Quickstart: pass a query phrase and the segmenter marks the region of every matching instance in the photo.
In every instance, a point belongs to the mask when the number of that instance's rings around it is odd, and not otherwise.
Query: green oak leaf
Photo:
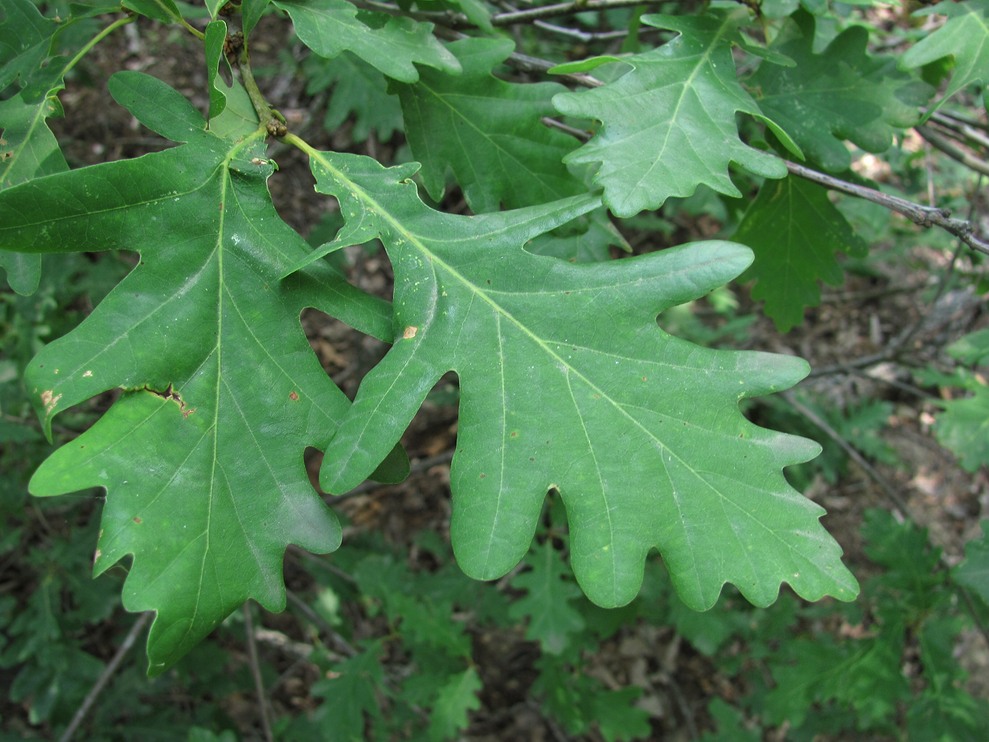
[[[277,276],[307,251],[306,243],[276,215],[265,184],[274,167],[265,157],[263,131],[234,143],[206,132],[202,116],[177,92],[141,73],[120,73],[111,80],[111,93],[148,127],[185,145],[157,153],[40,178],[0,192],[0,249],[31,252],[59,252],[121,249],[139,252],[140,262],[75,331],[45,347],[30,365],[25,378],[47,430],[59,411],[109,389],[122,389],[119,400],[89,431],[51,455],[29,484],[34,495],[50,496],[98,486],[108,490],[94,570],[98,575],[129,554],[134,558],[122,595],[127,610],[157,612],[148,642],[150,671],[156,674],[175,661],[249,597],[275,611],[283,606],[282,555],[289,543],[323,554],[338,547],[341,527],[309,483],[303,457],[305,446],[324,447],[348,404],[316,360],[298,319],[303,307],[317,306],[375,335],[388,331],[388,306],[367,298],[322,264],[281,283]]]
[[[352,117],[353,121],[352,138],[356,141],[366,140],[373,131],[381,141],[389,141],[396,130],[402,130],[403,122],[401,107],[397,97],[387,92],[387,79],[376,69],[358,57],[348,52],[344,52],[330,60],[312,54],[303,63],[307,81],[307,93],[312,94],[331,89],[327,104],[323,125],[328,132],[334,132]]]
[[[221,20],[209,22],[205,31],[205,49],[207,68],[207,77],[209,88],[209,108],[208,119],[211,120],[222,112],[226,105],[226,96],[223,89],[223,80],[219,73],[221,64],[230,70],[224,52],[224,48],[227,36],[227,24]]]
[[[815,18],[805,11],[798,11],[788,21],[772,45],[772,49],[793,59],[797,66],[790,68],[764,63],[746,83],[763,112],[783,127],[810,160],[831,172],[843,172],[850,166],[851,158],[845,139],[870,152],[883,152],[892,145],[894,135],[919,121],[919,108],[930,98],[931,88],[924,83],[896,70],[896,60],[892,57],[874,57],[867,54],[868,31],[860,26],[852,26],[841,33],[820,53],[814,53]]]
[[[960,363],[975,366],[980,365],[989,367],[989,327],[968,334],[953,342],[947,349],[950,356]]]
[[[33,85],[0,102],[0,190],[37,177],[67,170],[68,166],[46,119],[63,115],[62,106],[57,96],[64,86],[67,63],[61,58],[52,59],[41,75],[35,75],[47,57],[53,35],[58,31],[59,24],[41,16],[33,5],[25,0],[16,0],[2,10],[6,15],[0,27],[0,90],[18,76],[23,81],[33,78]],[[41,281],[42,256],[0,251],[0,267],[6,271],[7,282],[15,292],[26,295],[33,293]]]
[[[416,85],[397,85],[404,115],[406,135],[415,158],[421,163],[422,182],[433,201],[441,201],[447,186],[446,171],[451,170],[472,211],[488,212],[543,203],[587,192],[584,183],[569,172],[561,160],[574,148],[574,139],[541,124],[540,118],[553,115],[552,96],[566,89],[555,83],[516,84],[499,80],[491,71],[513,51],[514,45],[505,39],[466,39],[449,44],[449,50],[457,57],[464,72],[456,76],[425,69]],[[581,219],[562,234],[541,236],[531,249],[579,260],[607,260],[610,245],[627,246],[602,210]]]
[[[166,23],[171,23],[182,20],[182,14],[172,0],[123,0],[120,5],[127,9],[156,20]]]
[[[989,0],[966,0],[962,2],[943,2],[935,6],[918,10],[915,15],[941,14],[949,17],[945,24],[922,39],[900,57],[900,66],[905,69],[916,68],[945,57],[953,57],[954,69],[943,95],[933,108],[934,111],[950,98],[968,86],[977,83],[981,84],[985,96],[989,85]]]
[[[989,520],[983,520],[981,524],[983,533],[981,537],[968,542],[965,547],[965,558],[963,562],[953,569],[952,574],[954,580],[959,584],[975,592],[989,606]]]
[[[632,740],[641,740],[650,738],[652,731],[649,712],[636,705],[636,701],[643,695],[642,687],[630,686],[614,690],[602,688],[591,696],[588,716],[593,719],[605,742],[614,742]]]
[[[321,472],[321,484],[330,492],[346,492],[367,476],[395,444],[434,383],[450,369],[459,375],[461,395],[457,449],[450,474],[453,499],[451,538],[457,560],[468,575],[486,580],[504,575],[527,553],[548,489],[558,489],[567,508],[573,569],[584,592],[599,605],[618,606],[634,598],[641,584],[646,554],[658,548],[685,603],[700,610],[712,606],[725,582],[734,582],[754,604],[771,604],[783,580],[809,600],[828,594],[850,600],[858,587],[840,560],[840,549],[819,524],[821,509],[789,488],[781,469],[817,455],[817,443],[757,427],[740,414],[738,401],[791,386],[807,373],[806,363],[793,357],[705,349],[671,336],[657,326],[656,316],[668,307],[695,299],[739,274],[752,260],[748,248],[726,242],[706,242],[598,265],[574,264],[524,251],[528,239],[598,206],[595,198],[583,196],[526,209],[470,217],[437,213],[423,204],[410,180],[413,167],[386,169],[368,158],[308,150],[319,191],[336,197],[355,241],[380,236],[394,267],[394,344],[384,359],[365,376],[354,403],[326,452],[333,464]]]
[[[817,306],[820,300],[819,281],[838,286],[845,276],[835,257],[838,251],[862,255],[868,248],[829,198],[827,190],[806,180],[791,176],[777,181],[766,181],[742,218],[733,239],[752,248],[756,258],[740,279],[757,281],[752,293],[753,299],[765,301],[765,313],[773,319],[778,329],[784,332],[801,323],[805,307]]]
[[[526,590],[527,594],[511,604],[510,617],[517,619],[529,618],[526,639],[539,641],[544,652],[558,655],[566,650],[570,641],[570,635],[580,632],[585,626],[584,619],[571,602],[581,594],[576,585],[565,580],[566,575],[565,566],[558,552],[549,541],[534,549],[528,562],[533,569],[521,573],[512,580],[512,587]]]
[[[46,123],[48,117],[61,115],[62,108],[55,94],[28,103],[21,94],[0,102],[0,191],[39,176],[65,171],[68,167],[54,135]],[[38,287],[41,277],[42,259],[40,255],[35,255],[0,251],[0,267],[6,271],[7,282],[14,291],[23,295],[32,294]]]
[[[979,385],[975,388],[972,396],[941,402],[942,411],[937,415],[934,431],[939,442],[955,454],[966,471],[974,472],[984,465],[989,464],[989,387]]]
[[[324,57],[334,57],[344,51],[350,51],[388,76],[400,81],[410,83],[420,79],[415,63],[455,73],[460,70],[457,61],[432,34],[432,24],[419,22],[407,17],[397,17],[369,11],[358,13],[358,9],[346,0],[272,0],[272,4],[288,13],[293,21],[299,39],[317,54]]]
[[[332,671],[312,686],[311,695],[324,700],[313,713],[313,719],[320,733],[320,739],[326,742],[351,742],[367,739],[366,730],[368,723],[379,724],[382,718],[381,689],[387,687],[384,669],[386,662],[381,640],[366,642],[359,653],[333,666]]]
[[[963,390],[971,391],[973,395],[940,402],[943,411],[937,415],[934,432],[940,443],[956,454],[965,470],[975,472],[980,466],[989,464],[989,389],[977,375],[965,369],[959,369],[956,375],[958,385]],[[963,336],[948,347],[948,354],[960,364],[974,366],[989,365],[989,330],[980,330]]]
[[[431,711],[427,737],[432,742],[438,742],[456,738],[469,724],[468,712],[482,708],[477,694],[482,690],[482,683],[475,667],[470,667],[463,671],[452,674],[440,687],[435,687],[436,698]]]
[[[492,69],[506,59],[515,47],[509,39],[466,39],[449,44],[449,51],[456,56],[464,72],[456,76],[424,69],[417,84],[398,86],[409,144],[416,159],[422,163],[421,177],[428,194],[438,202],[444,195],[448,167],[462,188],[467,202],[476,213],[543,203],[584,192],[584,186],[562,164],[562,158],[574,148],[574,139],[540,123],[541,118],[555,114],[551,98],[566,89],[557,83],[516,84],[503,81],[492,75]]]
[[[690,196],[701,183],[730,196],[741,196],[727,173],[731,162],[754,174],[775,179],[786,176],[786,167],[780,159],[742,143],[738,135],[736,112],[761,116],[759,107],[738,82],[731,50],[739,37],[738,25],[746,18],[746,10],[725,13],[712,12],[696,17],[655,15],[642,16],[644,24],[675,30],[681,35],[655,50],[623,58],[599,58],[598,63],[621,61],[632,69],[610,84],[581,93],[565,93],[554,96],[553,103],[563,114],[600,120],[603,128],[587,143],[566,157],[568,164],[601,163],[595,179],[604,189],[604,202],[617,216],[630,217],[645,209],[656,209],[671,197]]]
[[[31,0],[5,0],[0,10],[0,91],[16,81],[23,86],[49,56],[53,38],[61,26],[53,20],[44,17]]]

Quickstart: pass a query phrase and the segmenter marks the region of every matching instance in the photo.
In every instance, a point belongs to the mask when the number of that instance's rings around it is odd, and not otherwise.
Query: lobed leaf
[[[574,148],[573,139],[542,124],[541,118],[553,115],[552,96],[566,89],[554,83],[519,84],[502,81],[493,75],[493,69],[511,53],[514,44],[504,39],[465,39],[448,45],[460,63],[463,73],[455,76],[438,71],[423,70],[418,84],[397,86],[402,105],[408,142],[422,166],[421,177],[427,192],[436,201],[442,200],[450,170],[474,212],[487,212],[544,203],[587,192],[583,182],[568,171],[561,160]],[[580,219],[562,234],[540,236],[531,248],[535,252],[584,261],[607,259],[609,245],[628,247],[602,209]]]
[[[599,120],[602,128],[590,141],[564,159],[569,164],[601,163],[594,181],[604,188],[604,203],[618,216],[626,217],[661,206],[668,198],[690,196],[702,183],[725,195],[741,196],[727,173],[731,162],[754,174],[775,179],[786,176],[786,168],[781,160],[741,142],[735,120],[737,111],[760,117],[760,108],[737,81],[731,46],[740,39],[738,28],[748,12],[743,10],[729,13],[711,12],[698,17],[643,15],[643,23],[680,32],[675,39],[652,51],[619,59],[605,58],[601,61],[622,61],[632,69],[614,82],[586,92],[558,94],[552,102],[563,114]]]
[[[59,24],[51,19],[45,18],[31,0],[4,0],[3,6],[0,10],[0,91],[16,82],[23,87],[49,56],[53,39],[59,28]]]
[[[555,83],[522,84],[505,82],[493,76],[492,69],[511,53],[515,45],[507,39],[465,39],[448,45],[464,72],[456,76],[424,69],[417,84],[398,86],[408,137],[414,156],[422,163],[422,180],[428,194],[438,202],[444,195],[448,167],[462,188],[468,204],[478,213],[545,203],[585,191],[583,184],[571,175],[561,160],[574,147],[574,139],[541,124],[539,118],[553,115],[552,97],[566,89]]]
[[[364,140],[373,132],[383,141],[390,140],[396,130],[401,130],[403,125],[402,112],[397,97],[387,93],[387,80],[381,72],[349,52],[344,52],[331,60],[312,55],[303,62],[307,80],[307,93],[312,94],[332,88],[327,104],[323,126],[329,132],[334,132],[350,118],[353,122],[352,136],[354,140]]]
[[[47,117],[61,114],[61,106],[55,95],[28,103],[21,94],[0,102],[0,122],[4,122],[0,134],[0,190],[37,177],[67,170],[68,166],[53,134],[46,123]],[[41,256],[0,251],[0,267],[6,271],[7,282],[14,291],[24,296],[35,292],[40,284],[42,263]]]
[[[62,108],[56,94],[63,88],[64,66],[53,62],[43,76],[49,83],[42,92],[34,89],[23,90],[0,102],[0,190],[37,177],[69,169],[57,141],[46,122],[47,117],[62,116]],[[23,85],[34,77],[48,57],[53,38],[59,28],[59,24],[42,16],[36,7],[28,0],[13,0],[0,11],[0,91],[16,81]],[[0,266],[6,273],[6,281],[15,292],[25,295],[33,293],[40,283],[42,263],[40,256],[0,252]]]
[[[453,496],[452,541],[457,560],[469,575],[487,580],[507,573],[527,552],[547,490],[558,489],[568,510],[573,566],[579,583],[592,600],[607,607],[629,602],[640,588],[647,552],[658,547],[685,602],[698,610],[710,607],[728,580],[759,606],[773,602],[783,580],[809,600],[828,594],[850,600],[857,583],[840,561],[840,549],[818,523],[822,510],[788,487],[781,468],[813,458],[820,449],[815,443],[760,428],[740,415],[738,400],[789,387],[806,374],[806,364],[798,359],[767,354],[710,350],[669,336],[655,324],[658,312],[698,297],[740,273],[752,259],[747,248],[724,242],[699,243],[631,259],[586,266],[533,255],[521,249],[526,240],[598,205],[586,196],[516,211],[468,217],[436,213],[419,201],[409,167],[385,169],[369,158],[309,150],[317,191],[337,197],[354,240],[380,236],[395,269],[394,344],[381,363],[369,372],[326,454],[334,464],[321,471],[321,483],[330,492],[346,492],[367,476],[395,444],[433,384],[449,369],[459,374],[461,393],[459,436],[451,473]]]
[[[934,111],[950,98],[968,86],[977,83],[981,85],[985,97],[989,83],[989,0],[965,0],[961,2],[942,2],[932,7],[921,8],[914,15],[943,14],[949,18],[945,24],[922,39],[900,57],[900,67],[907,69],[916,68],[945,57],[953,57],[954,69],[943,95],[933,108]],[[989,107],[989,96],[985,101]]]
[[[470,667],[465,670],[454,674],[441,686],[435,689],[436,699],[430,715],[430,721],[427,735],[430,742],[441,742],[455,737],[467,728],[469,721],[468,716],[469,712],[478,710],[482,707],[477,694],[482,690],[482,683],[475,667]]]
[[[826,189],[797,177],[791,176],[777,181],[766,181],[744,215],[732,238],[753,248],[755,260],[740,279],[757,281],[752,292],[753,299],[765,301],[765,313],[774,320],[777,329],[784,332],[801,323],[805,307],[817,306],[820,300],[820,280],[835,286],[842,282],[844,274],[835,257],[839,251],[862,255],[868,248],[830,199]]]
[[[346,0],[272,0],[272,4],[288,13],[293,21],[299,39],[320,56],[331,58],[345,51],[350,51],[388,76],[400,81],[410,83],[419,79],[416,63],[455,73],[460,70],[457,61],[432,34],[432,24],[419,22],[407,17],[399,17],[366,11],[360,16],[356,7]]]
[[[52,454],[30,482],[32,493],[46,497],[98,486],[108,489],[94,571],[100,574],[126,555],[134,555],[122,598],[128,611],[157,611],[147,646],[153,674],[173,663],[248,597],[275,611],[285,603],[281,569],[283,552],[290,542],[320,554],[338,548],[341,527],[310,485],[302,457],[306,445],[324,447],[349,403],[319,366],[298,320],[304,306],[319,306],[377,335],[388,318],[387,308],[357,291],[331,270],[314,269],[279,283],[279,274],[308,250],[303,240],[276,215],[265,184],[274,166],[265,158],[262,132],[233,143],[209,133],[193,107],[159,82],[138,73],[120,73],[110,89],[145,124],[188,144],[158,153],[39,178],[0,193],[0,248],[28,252],[58,252],[121,249],[138,251],[142,260],[75,331],[45,347],[28,368],[26,379],[47,430],[58,411],[115,387],[122,390],[118,401],[90,430]]]
[[[784,128],[811,161],[832,172],[843,172],[849,168],[852,159],[844,140],[850,141],[868,152],[883,152],[892,145],[894,135],[919,121],[919,108],[930,98],[931,88],[924,83],[896,70],[896,60],[891,57],[874,57],[867,54],[868,31],[860,26],[852,26],[835,37],[822,52],[814,53],[816,18],[805,11],[799,11],[789,18],[770,48],[795,60],[795,68],[763,63],[747,83],[762,111]]]
[[[529,618],[525,638],[540,642],[543,651],[552,654],[561,654],[569,645],[571,635],[583,630],[585,623],[583,618],[572,604],[572,600],[580,596],[579,590],[573,583],[565,581],[566,573],[563,561],[551,542],[548,541],[531,551],[532,558],[529,563],[533,569],[521,573],[512,580],[512,586],[526,590],[527,594],[511,604],[510,616],[516,619]]]

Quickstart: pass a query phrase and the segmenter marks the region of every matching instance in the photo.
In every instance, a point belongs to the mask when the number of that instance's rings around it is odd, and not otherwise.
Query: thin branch
[[[304,601],[292,591],[287,590],[286,594],[290,603],[306,617],[329,641],[337,652],[346,657],[351,658],[356,656],[359,652],[323,618]]]
[[[784,161],[790,173],[832,189],[870,201],[902,215],[919,225],[927,228],[936,226],[955,236],[973,250],[989,255],[989,242],[976,235],[972,222],[951,217],[948,209],[925,206],[867,187],[848,182],[789,161]]]
[[[930,121],[941,126],[946,128],[963,136],[969,141],[977,145],[985,148],[989,151],[989,136],[985,133],[984,129],[977,128],[971,124],[943,114],[939,112],[936,112],[931,116]]]
[[[962,124],[981,129],[985,131],[989,131],[989,122],[963,115],[963,114],[942,109],[934,113],[931,117],[932,121],[944,118],[951,119]]]
[[[251,672],[254,682],[263,734],[266,742],[274,742],[271,721],[271,714],[261,672],[251,609],[249,603],[244,603],[242,608],[245,622],[246,641]]]
[[[628,33],[626,30],[602,32],[589,32],[574,28],[566,27],[544,21],[536,20],[532,25],[550,32],[577,39],[585,43],[596,41],[607,41],[626,37]]]
[[[114,655],[88,693],[74,715],[69,725],[60,737],[58,742],[69,742],[72,738],[85,718],[92,706],[120,665],[122,661],[134,644],[140,634],[151,618],[152,613],[143,613],[136,620]]]
[[[910,516],[909,506],[892,484],[849,443],[826,421],[815,412],[798,400],[791,391],[781,392],[782,397],[797,411],[834,441],[883,491],[890,500],[904,516]]]
[[[660,4],[655,0],[591,0],[575,0],[577,1],[496,14],[491,19],[493,26],[505,26],[530,22],[547,18],[596,10],[600,10],[641,5]]]
[[[927,126],[917,126],[916,129],[923,139],[948,156],[980,174],[989,175],[989,163],[957,147],[946,137]]]
[[[550,117],[542,117],[541,123],[551,128],[557,129],[579,140],[587,142],[591,138],[591,134],[584,130],[573,127]]]
[[[548,18],[575,14],[590,11],[645,5],[660,5],[660,0],[575,0],[575,1],[524,10],[514,10],[492,15],[490,20],[493,26],[500,27],[527,23]],[[358,0],[355,4],[359,7],[389,14],[409,17],[422,21],[427,21],[453,28],[475,27],[476,25],[462,13],[443,11],[407,11],[396,5],[376,0]]]

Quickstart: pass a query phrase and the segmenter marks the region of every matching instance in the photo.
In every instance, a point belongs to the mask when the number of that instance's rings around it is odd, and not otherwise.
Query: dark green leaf
[[[576,585],[566,579],[565,565],[556,549],[548,541],[531,552],[529,562],[531,570],[520,574],[512,580],[512,586],[526,590],[527,595],[513,602],[509,613],[515,619],[528,618],[527,638],[539,642],[544,652],[560,655],[567,647],[571,635],[584,629],[584,619],[571,603],[581,595]]]
[[[814,53],[815,18],[802,10],[791,17],[772,45],[772,49],[793,59],[797,63],[793,68],[764,63],[747,83],[763,112],[784,128],[811,161],[832,172],[843,172],[850,166],[851,158],[845,139],[870,152],[883,152],[892,145],[894,135],[919,121],[919,108],[929,99],[931,91],[927,85],[897,70],[894,57],[874,57],[867,54],[868,32],[863,26],[852,26],[841,33],[820,53]]]
[[[227,35],[227,25],[222,19],[208,23],[205,33],[205,49],[209,90],[209,106],[208,119],[211,120],[222,112],[226,104],[226,97],[222,89],[217,83],[223,81],[219,76],[220,65],[227,65],[224,53],[224,47]]]
[[[354,140],[364,140],[373,132],[383,141],[389,140],[395,131],[402,129],[403,121],[401,107],[397,97],[387,93],[387,81],[383,74],[361,59],[348,52],[344,52],[332,59],[310,56],[303,65],[308,79],[307,92],[311,94],[330,90],[323,126],[330,132],[336,131],[352,115],[354,123],[351,135]]]
[[[561,160],[574,146],[573,138],[541,124],[540,119],[554,114],[551,98],[566,89],[554,83],[521,84],[504,82],[493,76],[491,71],[513,51],[514,44],[506,39],[466,39],[449,45],[464,71],[456,76],[424,69],[417,84],[399,86],[407,136],[414,155],[422,164],[422,180],[431,198],[441,200],[445,190],[447,169],[451,169],[473,211],[485,212],[544,203],[583,192],[584,186],[568,172]]]
[[[744,215],[732,239],[752,247],[755,257],[752,266],[742,275],[741,280],[756,280],[752,293],[753,299],[765,301],[765,313],[773,319],[778,329],[784,332],[801,323],[805,307],[817,306],[820,300],[819,281],[839,286],[845,275],[835,258],[838,251],[861,255],[866,252],[867,247],[830,200],[825,188],[791,175],[779,181],[766,181]]]
[[[128,610],[157,612],[147,648],[153,673],[171,664],[249,597],[276,611],[285,603],[281,558],[289,542],[322,553],[337,547],[341,528],[310,485],[303,461],[305,445],[324,447],[348,402],[319,366],[298,320],[303,307],[316,305],[379,335],[388,310],[356,291],[330,270],[315,269],[280,284],[278,276],[309,249],[302,239],[278,218],[264,185],[272,170],[260,134],[232,144],[191,125],[188,111],[165,115],[153,102],[162,85],[137,73],[126,79],[132,114],[191,143],[164,152],[36,179],[0,193],[0,247],[22,251],[137,250],[142,261],[75,331],[47,346],[30,365],[26,380],[47,428],[56,413],[102,391],[121,387],[121,397],[94,427],[47,459],[32,480],[32,492],[45,497],[100,485],[108,491],[95,567],[99,574],[128,554],[134,558],[123,593]]]
[[[17,80],[23,86],[31,75],[36,72],[49,55],[52,39],[59,27],[58,23],[42,16],[35,4],[28,0],[4,0],[3,6],[0,10],[0,91]]]
[[[972,396],[941,402],[944,411],[937,415],[934,431],[939,442],[955,453],[964,469],[973,473],[981,466],[989,464],[989,387],[977,386]]]
[[[316,712],[316,718],[325,742],[359,742],[369,738],[366,733],[366,718],[377,722],[381,717],[381,703],[378,692],[385,682],[382,659],[382,647],[380,642],[369,642],[361,653],[335,666],[325,679],[313,686],[312,694],[323,699],[323,703]]]
[[[595,694],[591,703],[590,716],[594,720],[606,742],[611,742],[648,739],[651,735],[648,712],[633,705],[642,693],[641,688],[633,686],[617,690],[601,691]]]
[[[482,684],[475,668],[471,667],[454,675],[443,685],[435,689],[436,699],[432,709],[428,731],[429,739],[438,742],[454,738],[468,726],[468,711],[480,709],[481,705],[477,694],[482,688]]]
[[[957,583],[973,591],[989,605],[989,520],[983,520],[982,525],[982,536],[965,544],[965,560],[954,569],[952,575]]]

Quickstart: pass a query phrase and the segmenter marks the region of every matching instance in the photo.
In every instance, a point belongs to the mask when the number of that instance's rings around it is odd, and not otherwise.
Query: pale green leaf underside
[[[953,57],[955,65],[949,82],[937,107],[972,83],[979,83],[985,88],[989,83],[989,0],[968,0],[964,2],[943,2],[932,8],[922,8],[917,14],[943,13],[949,17],[946,24],[921,40],[902,55],[900,65],[904,68],[916,68],[945,57]]]
[[[108,490],[95,567],[98,574],[128,554],[134,559],[123,593],[128,610],[158,612],[147,645],[153,673],[172,663],[249,597],[276,611],[284,604],[281,559],[290,542],[319,553],[338,547],[341,528],[311,486],[302,458],[306,445],[324,447],[348,403],[319,366],[298,320],[304,306],[320,306],[380,336],[388,309],[356,291],[328,269],[317,266],[282,283],[277,277],[308,250],[303,240],[277,216],[264,184],[273,167],[263,159],[264,143],[258,135],[234,145],[205,132],[202,118],[195,124],[191,107],[161,110],[161,83],[134,73],[112,88],[138,118],[191,142],[160,153],[40,178],[0,193],[0,249],[36,252],[119,249],[139,251],[142,260],[75,331],[47,346],[31,363],[25,378],[47,427],[57,412],[108,389],[124,388],[121,399],[87,432],[45,461],[31,482],[32,492],[45,497],[100,485]]]
[[[382,25],[375,27],[365,24],[358,16],[357,8],[346,0],[273,0],[272,4],[288,13],[292,19],[299,39],[320,56],[334,57],[344,51],[350,51],[388,76],[403,82],[412,83],[419,79],[416,63],[455,73],[460,70],[456,60],[432,34],[432,24],[418,22],[410,18],[376,14],[382,21]]]
[[[645,209],[659,208],[668,198],[690,196],[701,183],[727,195],[740,196],[727,171],[732,162],[755,174],[775,178],[785,177],[786,169],[781,160],[744,144],[737,135],[736,112],[760,115],[759,107],[738,83],[731,51],[738,24],[746,11],[724,14],[713,12],[700,17],[643,16],[644,23],[681,32],[677,38],[652,51],[622,59],[632,69],[613,83],[584,92],[555,95],[553,103],[562,114],[600,120],[602,128],[591,140],[566,158],[567,163],[601,163],[595,179],[604,189],[604,203],[618,216],[629,217]]]
[[[815,22],[813,15],[800,11],[789,19],[771,48],[798,62],[793,68],[764,63],[747,82],[761,109],[788,133],[811,161],[832,172],[842,172],[850,166],[851,158],[845,139],[870,152],[883,152],[892,145],[894,135],[919,121],[919,108],[927,102],[931,91],[928,85],[896,70],[896,60],[891,57],[872,57],[867,54],[868,32],[863,27],[854,26],[841,33],[820,53],[814,54]]]
[[[733,582],[753,603],[772,603],[783,580],[810,600],[829,594],[848,600],[856,593],[856,582],[840,561],[840,549],[817,521],[823,511],[787,486],[781,468],[814,457],[820,448],[812,442],[756,427],[739,413],[738,400],[789,387],[807,373],[805,362],[786,356],[704,349],[665,334],[654,319],[664,309],[700,296],[740,273],[752,259],[747,248],[724,242],[699,243],[637,258],[585,267],[524,252],[524,241],[596,206],[585,196],[513,212],[466,217],[436,213],[421,203],[405,169],[386,170],[372,160],[350,155],[310,152],[318,191],[338,197],[345,217],[380,235],[395,269],[395,343],[382,362],[368,374],[326,455],[337,465],[323,470],[320,482],[330,491],[343,492],[360,482],[397,441],[432,385],[449,369],[460,376],[461,402],[457,449],[450,474],[453,493],[452,541],[459,564],[473,577],[494,579],[510,570],[527,552],[548,488],[558,489],[567,507],[573,568],[585,593],[600,605],[615,606],[630,601],[640,589],[647,552],[658,547],[681,595],[692,608],[710,608],[725,582]]]
[[[867,247],[828,196],[826,189],[804,180],[792,176],[778,181],[766,181],[746,212],[732,238],[754,249],[754,263],[741,278],[756,281],[752,294],[754,299],[765,301],[765,313],[773,319],[778,329],[784,332],[801,323],[805,307],[817,306],[820,300],[819,281],[837,285],[843,280],[844,272],[834,256],[840,251],[861,254]]]

